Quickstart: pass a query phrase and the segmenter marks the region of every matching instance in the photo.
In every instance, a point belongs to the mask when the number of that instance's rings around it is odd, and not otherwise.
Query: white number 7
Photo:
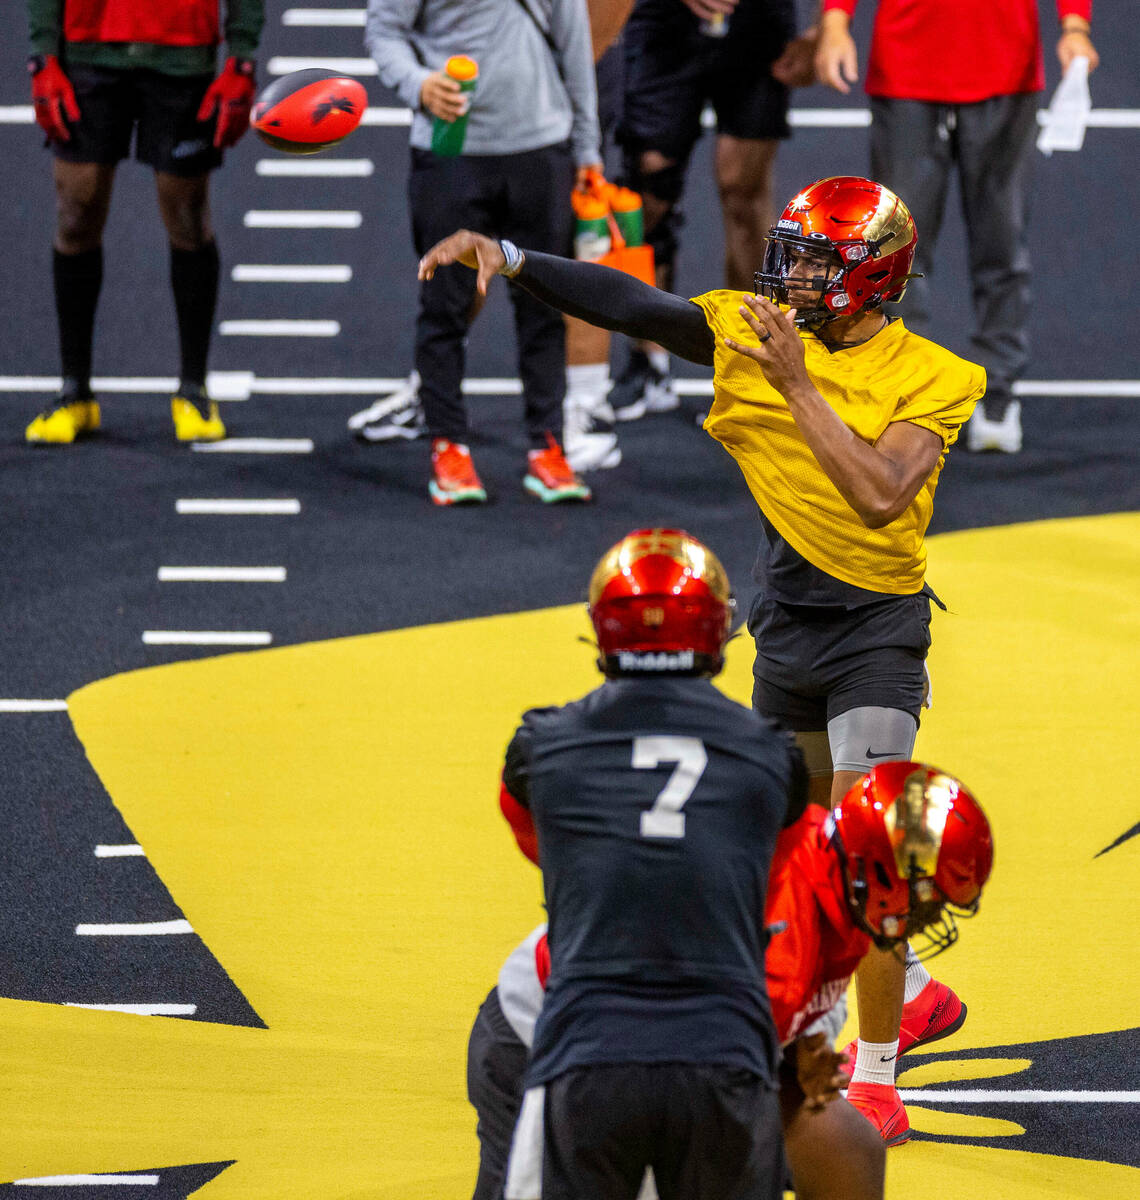
[[[697,738],[667,735],[640,737],[633,739],[632,766],[637,769],[654,769],[663,763],[676,762],[676,767],[650,810],[643,812],[640,819],[640,834],[644,837],[681,838],[685,837],[685,815],[681,810],[694,791],[707,765],[707,754],[702,741]]]

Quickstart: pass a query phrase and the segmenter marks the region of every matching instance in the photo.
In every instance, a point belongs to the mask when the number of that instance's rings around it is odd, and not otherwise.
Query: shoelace
[[[448,485],[458,487],[478,487],[479,483],[472,459],[455,445],[451,443],[436,459],[436,472],[445,479]]]

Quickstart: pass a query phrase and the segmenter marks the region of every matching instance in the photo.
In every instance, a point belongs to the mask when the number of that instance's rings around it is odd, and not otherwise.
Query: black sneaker
[[[610,404],[618,421],[636,420],[647,414],[674,411],[680,406],[671,374],[656,369],[649,360],[648,355],[639,350],[631,349],[627,365],[614,384],[609,397]]]

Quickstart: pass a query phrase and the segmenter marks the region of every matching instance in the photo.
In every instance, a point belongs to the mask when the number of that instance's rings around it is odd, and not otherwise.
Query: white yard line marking
[[[264,631],[201,631],[147,630],[142,633],[143,643],[149,645],[251,645],[262,646],[272,644],[272,634]]]
[[[281,23],[286,26],[349,26],[364,27],[366,10],[362,8],[296,8],[285,10]]]
[[[346,264],[310,265],[238,264],[233,267],[231,274],[233,281],[241,283],[346,283],[352,280],[352,267]]]
[[[64,1002],[64,1006],[103,1011],[112,1011],[151,1016],[161,1015],[168,1016],[191,1016],[197,1012],[197,1005],[192,1003],[126,1003],[118,1004],[75,1002]]]
[[[232,582],[255,583],[282,583],[286,581],[286,568],[281,566],[247,567],[169,566],[159,566],[157,574],[158,582]]]
[[[359,228],[362,223],[362,215],[359,211],[347,210],[251,210],[244,213],[243,223],[246,228],[289,228],[298,229],[329,228],[352,229]]]
[[[0,699],[0,713],[34,713],[68,711],[67,700],[22,699]]]
[[[256,174],[265,177],[369,177],[375,172],[372,159],[299,159],[260,159],[256,165]]]
[[[260,438],[229,438],[216,442],[191,442],[192,451],[204,453],[279,453],[302,454],[312,453],[314,448],[312,439],[302,438],[282,439]]]
[[[382,107],[368,107],[362,118],[361,124],[365,126],[384,127],[393,127],[410,126],[412,119],[412,110],[408,108]]]
[[[142,846],[137,844],[97,844],[94,848],[94,857],[101,858],[145,856]]]
[[[793,108],[789,112],[789,122],[795,128],[840,128],[863,127],[870,123],[869,109],[827,108]],[[1089,113],[1087,128],[1122,129],[1140,129],[1140,108],[1095,108]],[[411,124],[411,109],[373,106],[366,110],[361,124],[373,126],[396,126]],[[368,63],[368,68],[349,73],[375,75],[377,71],[374,62],[369,59],[294,59],[278,58],[270,61],[279,64],[295,62],[343,70],[332,63]],[[0,124],[33,124],[34,118],[32,106],[28,105],[0,106]],[[1038,111],[1038,122],[1043,121],[1045,109]]]
[[[277,319],[243,319],[222,321],[217,328],[222,336],[310,337],[334,337],[340,334],[340,322],[332,320]]]
[[[14,1186],[45,1187],[76,1186],[156,1186],[161,1178],[158,1174],[70,1174],[41,1177],[30,1177],[13,1181]]]
[[[407,378],[280,377],[252,376],[250,394],[279,395],[354,395],[396,390]],[[1097,380],[1064,379],[1060,380],[1022,380],[1013,385],[1014,394],[1020,397],[1140,398],[1140,380]],[[178,383],[174,377],[95,377],[92,382],[95,392],[170,393]],[[61,385],[60,376],[0,376],[0,392],[29,393],[57,392]],[[466,378],[462,388],[467,394],[490,395],[513,395],[522,391],[518,378]],[[712,395],[711,379],[675,379],[676,390],[683,395]],[[234,372],[228,374],[243,376],[250,373]],[[214,444],[225,449],[226,442]]]
[[[900,1088],[899,1093],[905,1102],[930,1102],[968,1104],[1022,1103],[1027,1104],[1050,1103],[1140,1103],[1140,1091],[1069,1091],[1023,1090],[992,1090],[910,1089]]]
[[[180,383],[176,377],[97,377],[92,378],[92,387],[97,392],[122,393],[173,393]],[[208,372],[207,387],[214,399],[225,400],[237,398],[247,398],[249,385],[254,377],[252,372],[244,371]],[[60,376],[0,376],[0,391],[20,391],[45,392],[58,391],[62,382]]]
[[[300,511],[300,502],[296,499],[275,499],[253,500],[229,499],[195,499],[187,498],[176,500],[176,513],[183,515],[297,515]]]
[[[337,57],[273,56],[269,60],[266,68],[269,75],[284,75],[303,70],[315,68],[325,69],[349,76],[375,76],[379,73],[375,62],[372,58]]]
[[[162,922],[94,924],[78,924],[74,932],[79,936],[153,936],[191,934],[195,931],[185,918]]]

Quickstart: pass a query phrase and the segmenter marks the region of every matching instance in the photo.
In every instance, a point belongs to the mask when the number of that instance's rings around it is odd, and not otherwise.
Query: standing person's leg
[[[753,291],[753,279],[762,262],[765,239],[773,223],[772,174],[778,143],[771,139],[744,139],[722,134],[717,138],[715,163],[725,232],[725,287],[739,291]]]
[[[729,20],[728,32],[705,60],[705,88],[716,113],[718,133],[715,166],[725,231],[725,288],[752,292],[754,275],[761,265],[765,238],[773,223],[772,172],[779,141],[791,135],[788,121],[789,89],[771,75],[771,66],[795,34],[795,9],[790,0],[768,0],[763,4],[739,8]]]
[[[63,382],[61,393],[26,429],[26,440],[40,444],[69,444],[78,436],[99,429],[100,411],[90,386],[95,313],[103,279],[102,239],[112,193],[116,164],[128,154],[134,121],[132,97],[121,72],[75,66],[67,69],[79,109],[79,119],[69,125],[71,137],[67,142],[52,144],[54,159],[53,171],[57,208],[52,267]]]
[[[222,153],[213,146],[213,124],[198,121],[197,115],[211,76],[175,77],[152,71],[134,72],[139,114],[136,158],[154,169],[158,207],[170,245],[170,276],[180,344],[180,382],[170,402],[176,438],[180,441],[214,441],[226,436],[216,403],[209,398],[206,388],[207,361],[219,286],[219,258],[209,210],[209,176],[222,162]]]
[[[1014,453],[1020,449],[1020,404],[1012,396],[1013,385],[1023,374],[1029,359],[1028,321],[1031,300],[1028,237],[1029,201],[1038,97],[1029,93],[998,97],[958,109],[959,178],[967,238],[975,324],[972,346],[976,360],[987,370],[987,393],[979,409],[984,422],[1007,426],[1005,435],[992,438],[992,448]],[[985,432],[984,426],[971,420],[970,434]]]
[[[637,4],[623,32],[625,74],[622,115],[616,136],[623,153],[625,185],[642,195],[644,240],[654,251],[657,287],[672,290],[679,229],[683,222],[681,203],[689,157],[701,133],[701,118],[705,97],[701,66],[712,39],[700,36],[698,18],[682,4],[667,5]],[[631,344],[629,361],[616,379],[609,398],[618,420],[633,420],[651,412],[674,411],[679,405],[669,370],[669,356],[663,348],[650,343]]]
[[[520,287],[510,287],[518,344],[519,373],[522,381],[525,421],[529,445],[524,487],[544,502],[590,500],[591,492],[565,460],[562,448],[566,347],[563,317]],[[570,197],[576,171],[568,143],[516,155],[504,156],[498,161],[505,202],[500,232],[518,244],[556,254],[570,242],[573,218]]]
[[[465,338],[478,307],[474,273],[457,264],[439,269],[431,280],[421,284],[415,331],[415,369],[420,379],[419,393],[432,446],[433,475],[428,491],[436,505],[483,502],[488,497],[467,449],[468,421],[461,389],[465,365]],[[460,225],[490,235],[497,235],[490,212],[488,160],[471,156],[443,157],[414,148],[408,187],[414,246],[420,255]]]
[[[870,162],[872,179],[893,190],[908,207],[916,224],[917,242],[913,271],[923,277],[911,280],[901,304],[885,306],[892,315],[902,315],[908,327],[922,334],[928,330],[930,319],[930,295],[937,241],[942,223],[954,151],[953,110],[945,106],[915,101],[871,98]]]

